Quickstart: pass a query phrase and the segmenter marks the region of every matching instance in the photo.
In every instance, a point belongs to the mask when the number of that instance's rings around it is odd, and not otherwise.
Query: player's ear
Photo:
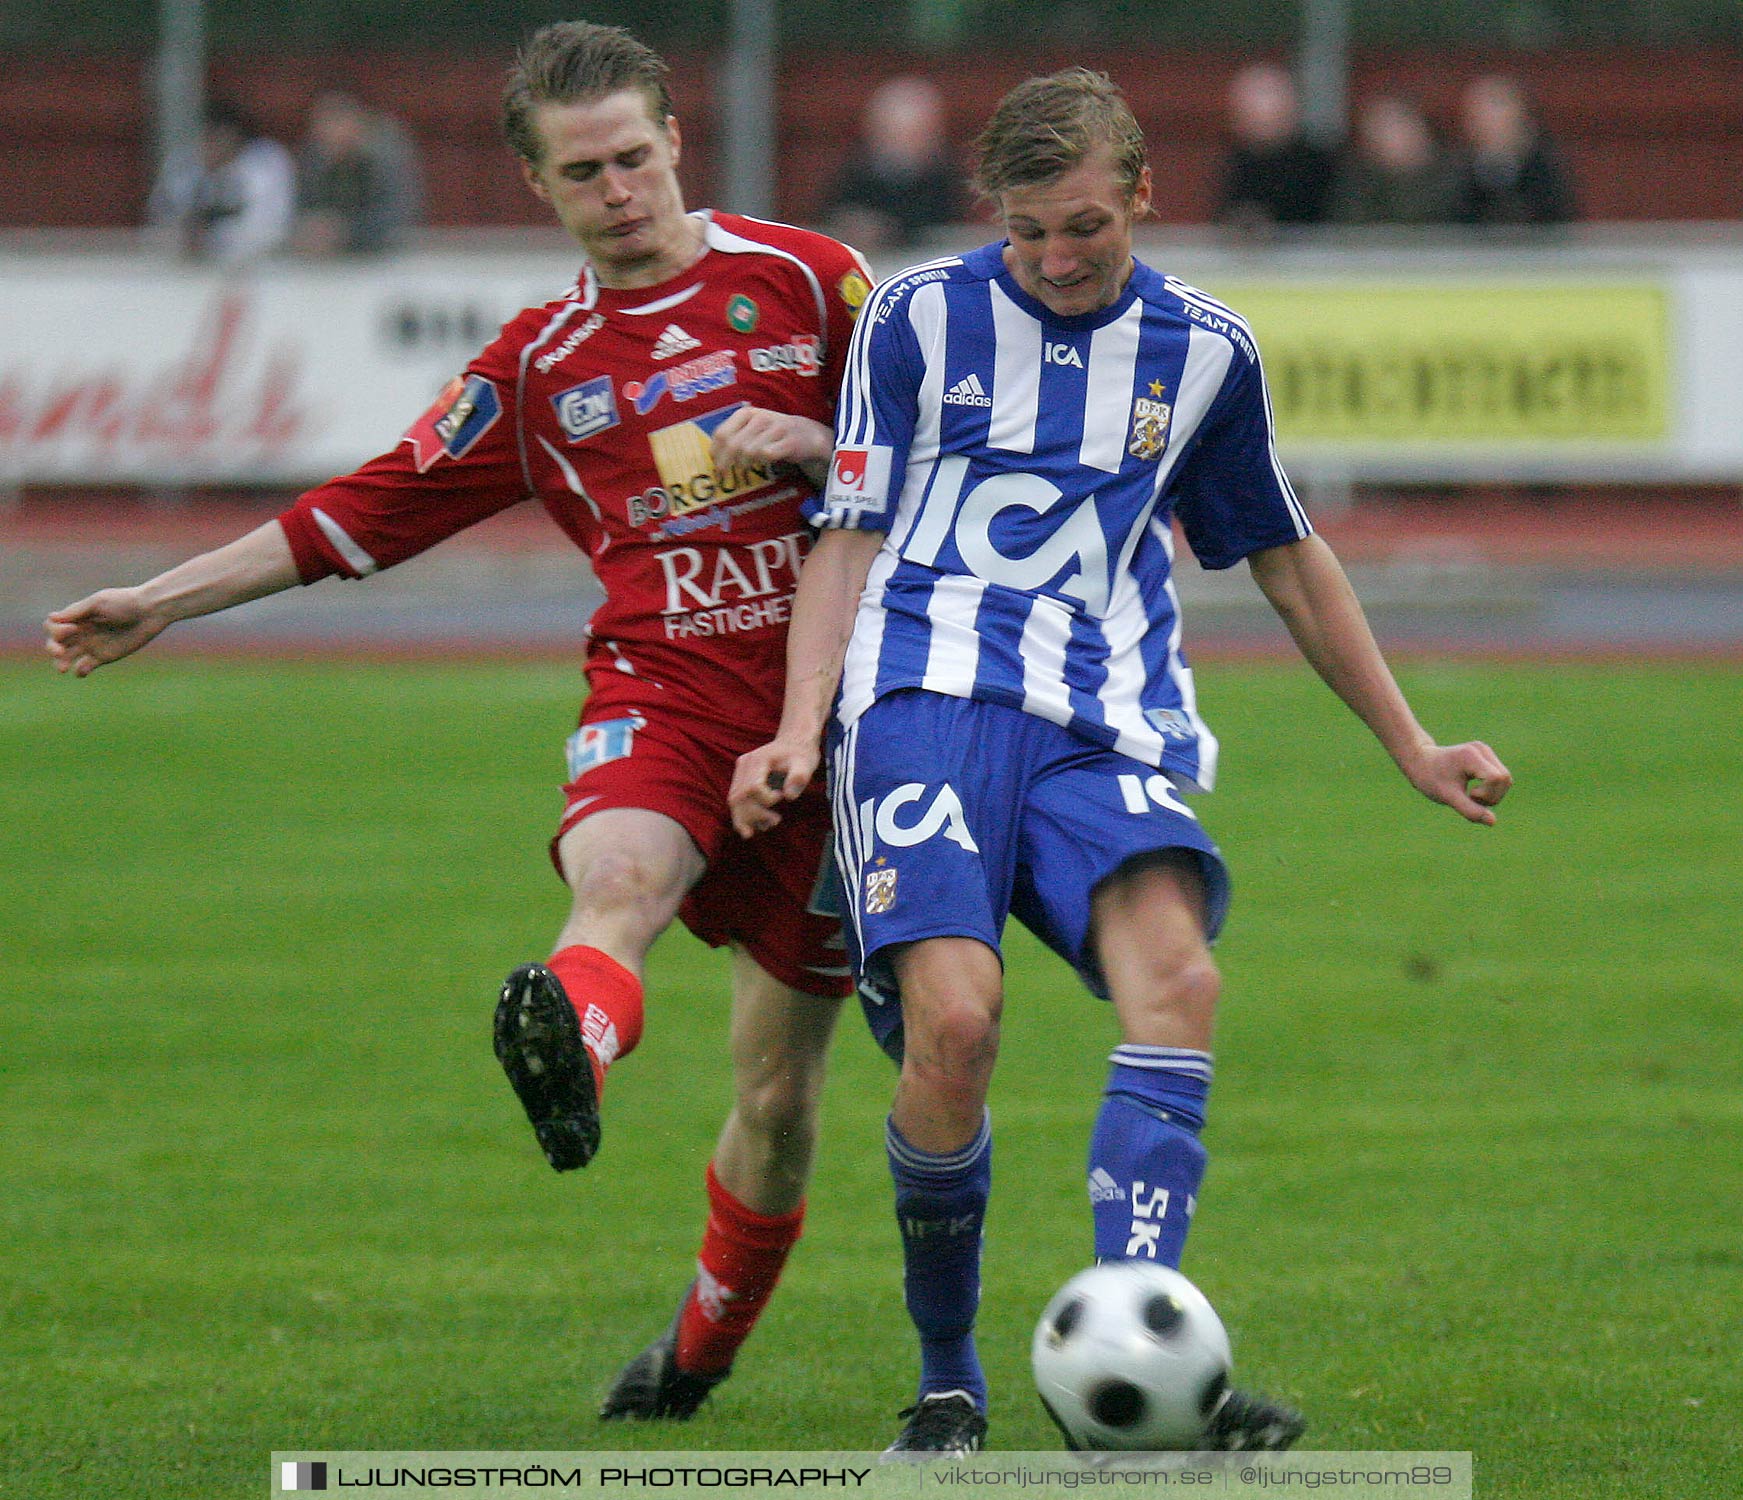
[[[676,116],[668,115],[664,121],[664,125],[670,148],[671,163],[675,167],[680,159],[681,151],[681,133]]]
[[[1146,165],[1141,171],[1134,187],[1131,203],[1131,214],[1134,221],[1146,218],[1151,209],[1153,186],[1152,170]]]
[[[538,175],[535,166],[523,157],[519,161],[523,178],[532,193],[542,201],[550,203],[550,192]]]

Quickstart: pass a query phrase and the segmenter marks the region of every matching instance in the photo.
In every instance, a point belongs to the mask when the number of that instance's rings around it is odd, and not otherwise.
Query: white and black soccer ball
[[[1095,1451],[1134,1450],[1191,1450],[1203,1447],[1206,1422],[1226,1390],[1232,1359],[1229,1340],[1219,1317],[1203,1294],[1180,1272],[1146,1260],[1102,1262],[1074,1276],[1053,1298],[1040,1318],[1032,1343],[1033,1370],[1042,1402],[1072,1449]]]

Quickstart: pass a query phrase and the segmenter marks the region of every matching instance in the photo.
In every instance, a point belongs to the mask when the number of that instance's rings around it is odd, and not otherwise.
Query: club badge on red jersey
[[[443,454],[456,459],[463,457],[498,420],[502,411],[500,396],[493,382],[476,373],[450,381],[434,404],[401,439],[412,446],[415,466],[420,473],[426,472]]]
[[[728,324],[736,331],[742,334],[748,334],[754,330],[760,318],[760,310],[755,300],[743,294],[736,294],[727,301],[725,313]]]

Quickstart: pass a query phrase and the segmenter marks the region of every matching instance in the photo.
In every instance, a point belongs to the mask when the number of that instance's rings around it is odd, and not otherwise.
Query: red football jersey
[[[704,215],[707,248],[700,260],[665,284],[630,290],[603,288],[588,270],[570,293],[515,317],[390,452],[307,493],[280,517],[304,582],[336,573],[354,577],[390,566],[523,499],[536,498],[589,558],[606,597],[591,621],[588,671],[594,696],[657,701],[768,736],[777,725],[784,678],[784,643],[798,569],[812,539],[800,509],[813,487],[788,465],[716,470],[710,434],[744,404],[832,424],[853,319],[870,288],[870,272],[857,253],[824,235],[714,211]]]

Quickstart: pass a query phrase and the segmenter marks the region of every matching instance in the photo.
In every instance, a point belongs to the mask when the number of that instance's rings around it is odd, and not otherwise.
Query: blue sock
[[[975,1347],[973,1329],[980,1293],[980,1262],[984,1216],[991,1185],[991,1122],[985,1118],[974,1139],[956,1151],[936,1155],[909,1145],[891,1121],[886,1127],[886,1142],[904,1254],[904,1283],[907,1309],[920,1337],[922,1360],[919,1396],[950,1390],[965,1390],[983,1412],[987,1402],[986,1384]]]
[[[1112,1052],[1109,1079],[1090,1145],[1089,1189],[1094,1219],[1095,1256],[1098,1260],[1149,1259],[1178,1268],[1207,1159],[1200,1140],[1212,1074],[1211,1054],[1195,1050],[1126,1044]]]

